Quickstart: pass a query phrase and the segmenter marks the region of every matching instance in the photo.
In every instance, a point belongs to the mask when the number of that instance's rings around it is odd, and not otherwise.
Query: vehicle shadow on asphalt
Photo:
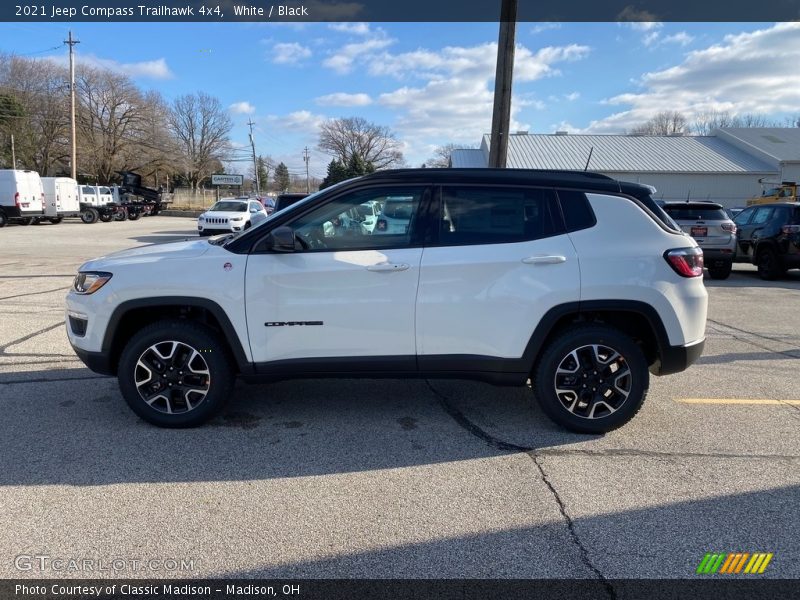
[[[157,244],[188,240],[196,240],[201,239],[196,232],[171,232],[160,235],[152,235],[134,236],[126,238],[141,244]]]
[[[706,287],[725,288],[783,288],[787,289],[800,290],[800,271],[795,270],[787,272],[783,278],[772,281],[763,280],[759,276],[756,271],[734,271],[729,279],[721,280],[715,280],[705,277],[704,280]]]
[[[522,527],[399,545],[390,545],[367,551],[334,550],[331,557],[228,572],[213,576],[235,579],[242,578],[407,578],[460,579],[465,578],[579,578],[591,588],[583,596],[569,590],[565,598],[647,598],[652,594],[624,594],[625,589],[637,588],[637,581],[618,582],[613,579],[632,578],[690,579],[699,584],[706,578],[695,573],[706,552],[769,552],[775,554],[764,573],[756,576],[765,585],[764,579],[800,577],[800,563],[790,557],[797,555],[800,526],[796,510],[800,489],[796,485],[687,501],[665,502],[660,485],[637,490],[637,499],[647,507],[633,510],[619,510],[607,492],[620,483],[615,476],[598,491],[591,505],[596,515],[530,527]],[[673,582],[673,595],[653,594],[656,598],[717,597],[714,589],[706,588],[704,594],[682,595],[680,582]],[[786,597],[767,585],[752,598]],[[614,586],[614,596],[605,592],[600,574]],[[582,478],[581,468],[591,469],[590,460],[576,466],[575,478]],[[528,590],[522,596],[489,594],[485,597],[539,597]],[[555,489],[563,487],[563,480],[556,478]],[[786,581],[786,593],[797,583]],[[358,525],[367,529],[373,524],[366,522]],[[577,507],[567,504],[566,514]],[[270,541],[264,539],[266,556]],[[650,582],[663,587],[664,582]]]
[[[494,387],[486,384],[459,381],[379,380],[297,380],[264,385],[237,384],[235,392],[222,414],[204,427],[180,430],[160,429],[137,418],[122,399],[115,379],[93,375],[87,369],[64,369],[0,375],[5,435],[0,437],[0,485],[40,485],[53,484],[98,485],[126,482],[223,481],[258,480],[386,469],[483,458],[532,449],[557,447],[591,440],[597,437],[570,433],[554,425],[541,413],[528,389]]]

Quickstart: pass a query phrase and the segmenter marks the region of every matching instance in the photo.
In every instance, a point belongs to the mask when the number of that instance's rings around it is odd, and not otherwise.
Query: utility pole
[[[253,134],[253,123],[251,117],[248,120],[248,125],[250,130],[249,137],[251,145],[253,158],[254,168],[256,187],[256,191],[259,196],[260,194],[260,181],[258,169],[258,164],[257,160]]]
[[[305,163],[306,173],[306,193],[310,193],[309,169],[309,165],[310,157],[307,145],[304,149],[303,158]]]
[[[73,39],[71,29],[69,32],[68,39],[63,42],[69,46],[69,73],[70,81],[69,85],[70,95],[70,112],[71,134],[71,175],[72,179],[76,179],[77,170],[76,133],[75,86],[74,46],[81,42]]]
[[[518,0],[502,0],[501,9],[493,111],[490,144],[489,167],[496,168],[506,168],[508,140],[510,125],[512,84],[515,48],[515,30]]]
[[[15,145],[14,136],[15,135],[11,134],[10,139],[11,143],[12,163],[12,169],[16,169],[17,168],[15,151]]]

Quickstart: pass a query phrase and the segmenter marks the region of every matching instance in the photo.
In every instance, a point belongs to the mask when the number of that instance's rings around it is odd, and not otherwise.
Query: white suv
[[[206,236],[218,234],[244,231],[266,219],[268,214],[263,204],[257,200],[235,199],[218,200],[210,209],[199,216],[197,224],[199,236]]]
[[[683,234],[651,198],[649,188],[591,173],[508,170],[423,169],[379,172],[325,189],[245,232],[216,238],[141,247],[84,263],[67,298],[67,334],[78,356],[95,372],[117,375],[123,397],[140,417],[162,427],[196,426],[216,414],[231,394],[234,375],[253,381],[314,377],[469,378],[510,386],[529,386],[546,413],[557,423],[578,432],[604,432],[624,424],[636,414],[645,398],[650,374],[664,375],[684,370],[699,357],[704,347],[707,297],[703,282],[703,253],[692,238]],[[330,227],[334,218],[368,202],[378,203],[393,222],[370,233],[356,227]],[[365,312],[392,316],[365,320]]]

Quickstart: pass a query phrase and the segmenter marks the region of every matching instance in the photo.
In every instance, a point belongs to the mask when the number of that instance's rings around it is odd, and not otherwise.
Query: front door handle
[[[557,264],[566,262],[567,258],[562,255],[538,255],[521,259],[524,264],[544,265],[551,264]]]
[[[392,263],[382,263],[374,265],[370,265],[365,268],[369,271],[378,272],[395,272],[408,270],[410,267],[410,265],[401,263],[400,264]]]

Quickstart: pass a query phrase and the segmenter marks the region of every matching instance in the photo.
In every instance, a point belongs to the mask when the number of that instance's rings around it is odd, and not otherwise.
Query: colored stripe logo
[[[764,572],[771,561],[774,555],[773,553],[706,553],[696,570],[696,574],[760,574]]]

